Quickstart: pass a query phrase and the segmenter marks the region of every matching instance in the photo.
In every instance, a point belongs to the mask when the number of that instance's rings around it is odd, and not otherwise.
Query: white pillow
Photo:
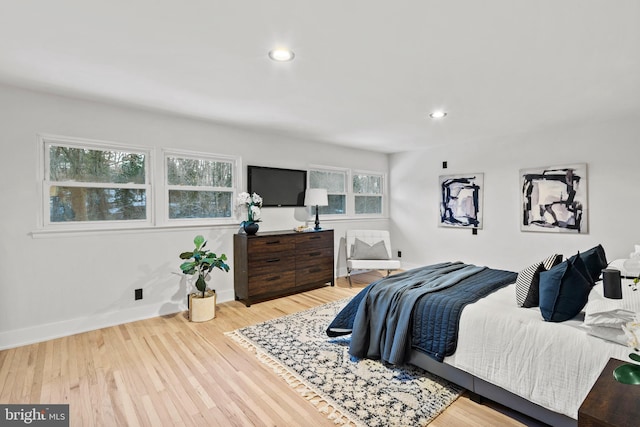
[[[634,257],[630,259],[617,259],[610,262],[607,268],[612,269],[619,270],[622,276],[629,278],[637,277],[640,272],[640,253]]]
[[[640,257],[635,257],[624,261],[623,266],[624,269],[627,276],[638,277],[640,274]]]
[[[621,328],[621,325],[634,320],[635,316],[634,312],[625,308],[622,300],[614,300],[602,297],[598,292],[592,290],[589,295],[589,299],[584,309],[585,314],[585,318],[584,322],[586,326],[597,326],[613,328]]]

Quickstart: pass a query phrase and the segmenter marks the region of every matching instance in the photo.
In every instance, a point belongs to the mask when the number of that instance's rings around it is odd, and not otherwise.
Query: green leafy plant
[[[187,260],[180,265],[180,268],[184,274],[193,275],[197,275],[197,279],[195,285],[198,291],[202,292],[203,299],[207,288],[206,279],[211,271],[215,268],[228,272],[231,268],[224,262],[228,259],[224,253],[218,256],[208,250],[204,249],[207,242],[201,234],[194,238],[195,249],[192,251],[180,253],[180,259]]]

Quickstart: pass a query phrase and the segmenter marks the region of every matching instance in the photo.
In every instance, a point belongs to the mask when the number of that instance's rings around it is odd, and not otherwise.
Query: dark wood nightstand
[[[614,368],[630,362],[610,358],[603,370],[579,409],[578,416],[578,426],[590,427],[595,426],[605,426],[610,427],[617,426],[624,427],[640,425],[640,385],[630,385],[620,383],[613,378]]]

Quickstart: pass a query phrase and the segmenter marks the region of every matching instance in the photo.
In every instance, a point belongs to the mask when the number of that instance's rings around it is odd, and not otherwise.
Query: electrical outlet
[[[397,257],[400,258],[401,258],[402,254],[402,253],[399,249],[397,252]]]
[[[447,161],[443,161],[442,164],[442,168],[445,169],[448,167],[448,163]]]
[[[143,298],[143,289],[135,289],[135,300],[142,300]]]

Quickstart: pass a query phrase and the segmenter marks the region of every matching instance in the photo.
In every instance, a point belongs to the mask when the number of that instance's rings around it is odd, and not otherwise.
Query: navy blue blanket
[[[514,281],[517,273],[456,263],[443,263],[407,271],[375,282],[356,295],[335,318],[327,330],[328,336],[337,336],[352,333],[349,353],[354,356],[380,359],[393,364],[403,364],[411,348],[421,351],[441,362],[445,357],[454,353],[456,348],[459,321],[462,310],[465,306]]]

